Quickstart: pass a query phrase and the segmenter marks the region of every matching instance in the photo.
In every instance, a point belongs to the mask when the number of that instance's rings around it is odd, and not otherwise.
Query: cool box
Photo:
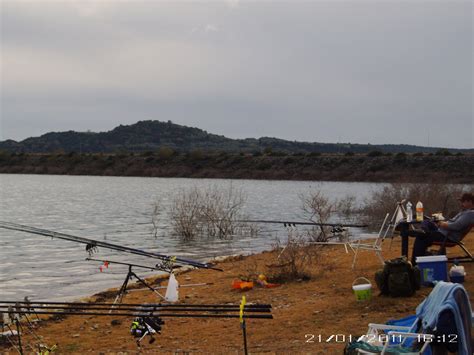
[[[426,286],[432,286],[434,281],[448,281],[447,264],[447,257],[444,255],[439,255],[437,256],[431,256],[417,257],[416,262],[421,272],[421,283]]]

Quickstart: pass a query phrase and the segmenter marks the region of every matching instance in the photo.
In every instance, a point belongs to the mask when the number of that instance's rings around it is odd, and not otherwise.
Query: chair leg
[[[470,259],[473,261],[474,261],[474,257],[473,256],[469,251],[464,245],[463,243],[459,243],[459,245]]]
[[[465,254],[464,256],[452,257],[448,258],[449,263],[450,262],[454,262],[452,261],[456,260],[464,262],[474,262],[474,257],[465,246],[462,242],[457,243],[457,245],[463,250]]]
[[[353,262],[352,265],[352,269],[356,268],[355,267],[358,254],[359,248],[356,248],[354,252]]]
[[[383,266],[385,263],[385,262],[382,256],[380,251],[376,251],[376,255],[377,255]]]

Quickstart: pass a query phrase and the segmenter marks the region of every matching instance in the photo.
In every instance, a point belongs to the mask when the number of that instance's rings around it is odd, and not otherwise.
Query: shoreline
[[[331,335],[340,334],[347,338],[365,333],[368,323],[383,323],[392,318],[400,318],[414,313],[416,307],[430,292],[431,288],[423,288],[412,297],[404,298],[394,298],[379,296],[374,280],[374,272],[382,267],[373,252],[361,251],[355,269],[351,270],[352,254],[346,254],[342,246],[317,247],[318,259],[309,268],[311,280],[295,280],[274,288],[254,288],[244,292],[231,289],[232,280],[257,273],[269,273],[269,267],[279,254],[274,251],[266,251],[246,256],[230,256],[216,263],[224,272],[200,269],[192,269],[176,275],[180,284],[208,282],[213,284],[200,287],[183,287],[179,289],[180,297],[179,304],[239,304],[242,296],[246,296],[248,302],[272,304],[273,320],[249,320],[247,324],[248,347],[251,353],[279,354],[284,353],[305,353],[324,354],[342,353],[345,343],[332,340],[326,341]],[[48,345],[58,344],[58,353],[77,354],[82,353],[129,354],[138,352],[134,339],[129,333],[131,319],[118,319],[118,317],[68,316],[63,319],[48,321],[35,330]],[[157,335],[155,343],[142,342],[142,353],[170,353],[179,352],[202,353],[242,353],[242,335],[238,321],[231,319],[166,319],[161,335]],[[373,298],[369,301],[356,301],[352,291],[352,283],[359,275],[368,278],[373,285]],[[161,300],[147,288],[126,293],[123,303],[157,303]],[[385,259],[396,257],[400,254],[400,240],[396,238],[391,246],[390,239],[383,242],[383,255]],[[474,264],[464,263],[467,273],[465,285],[472,303],[474,292]],[[117,289],[108,289],[92,296],[89,300],[112,302]],[[474,233],[465,239],[467,248],[474,249]],[[146,278],[153,285],[163,284],[163,278]],[[34,342],[33,338],[26,334],[24,342]],[[312,335],[314,341],[307,342]]]
[[[141,154],[81,154],[77,153],[61,154],[15,154],[0,156],[0,174],[75,175],[110,176],[160,177],[273,180],[302,181],[378,182],[440,182],[449,181],[453,183],[468,184],[474,181],[474,172],[468,167],[474,165],[474,154],[458,155],[417,155],[403,154],[375,156],[361,155],[348,156],[344,155],[267,155],[255,156],[251,154],[215,154],[196,156],[181,154],[163,158],[155,151]]]

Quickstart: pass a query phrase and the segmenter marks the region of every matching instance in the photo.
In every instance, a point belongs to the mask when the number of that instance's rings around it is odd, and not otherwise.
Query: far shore
[[[37,154],[11,154],[0,151],[0,173],[19,174],[85,175],[108,176],[178,177],[199,178],[282,180],[365,182],[443,182],[470,184],[474,181],[474,154],[445,155],[425,154],[371,154],[292,154],[278,153],[254,155],[247,153],[210,153],[196,152],[164,155],[159,152],[100,154],[77,153]]]
[[[206,286],[180,287],[180,304],[207,304],[226,303],[239,304],[244,294],[248,302],[259,303],[271,303],[274,320],[250,320],[246,323],[249,352],[253,354],[297,354],[301,353],[322,354],[341,354],[347,340],[365,333],[368,323],[383,323],[390,319],[403,317],[414,313],[416,306],[430,293],[431,288],[424,287],[411,297],[403,298],[392,298],[380,295],[375,285],[374,274],[382,265],[373,252],[361,250],[355,269],[351,270],[352,254],[346,254],[342,245],[314,247],[319,258],[307,269],[311,276],[309,280],[294,280],[273,288],[256,287],[247,291],[231,290],[232,281],[243,277],[255,278],[257,274],[271,274],[273,265],[278,255],[278,251],[269,251],[247,256],[228,257],[216,263],[224,272],[199,269],[187,270],[176,275],[180,284],[210,283]],[[132,319],[115,317],[77,316],[68,316],[40,323],[34,331],[48,345],[58,344],[57,353],[78,354],[90,353],[101,354],[130,354],[139,352],[137,346],[129,331]],[[155,343],[142,342],[142,353],[198,353],[237,354],[243,351],[242,335],[239,322],[235,319],[172,319],[166,319],[161,335],[157,335]],[[134,284],[124,299],[123,303],[160,303],[159,297],[150,291]],[[353,282],[359,277],[365,277],[373,284],[373,298],[368,301],[357,301],[352,290]],[[383,241],[383,255],[386,260],[400,255],[400,238]],[[467,274],[464,285],[468,291],[472,303],[474,292],[474,264],[464,263]],[[112,302],[118,289],[111,289],[90,297],[88,301]],[[146,279],[152,285],[166,285],[166,281],[161,275]],[[468,249],[474,250],[474,232],[465,238]],[[23,339],[24,344],[35,344],[35,338],[27,333]],[[458,254],[460,250],[449,250],[450,254]],[[13,352],[12,349],[4,348],[0,350]]]

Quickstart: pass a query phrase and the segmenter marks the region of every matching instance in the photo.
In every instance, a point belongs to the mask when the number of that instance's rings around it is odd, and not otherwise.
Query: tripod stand
[[[134,277],[135,278],[142,284],[149,289],[155,293],[163,299],[165,299],[166,298],[144,281],[144,280],[134,273],[132,269],[133,267],[134,266],[130,265],[129,266],[128,272],[124,281],[113,303],[114,306],[117,302],[121,303],[124,296],[126,292],[129,281]],[[110,314],[112,311],[111,309]]]

